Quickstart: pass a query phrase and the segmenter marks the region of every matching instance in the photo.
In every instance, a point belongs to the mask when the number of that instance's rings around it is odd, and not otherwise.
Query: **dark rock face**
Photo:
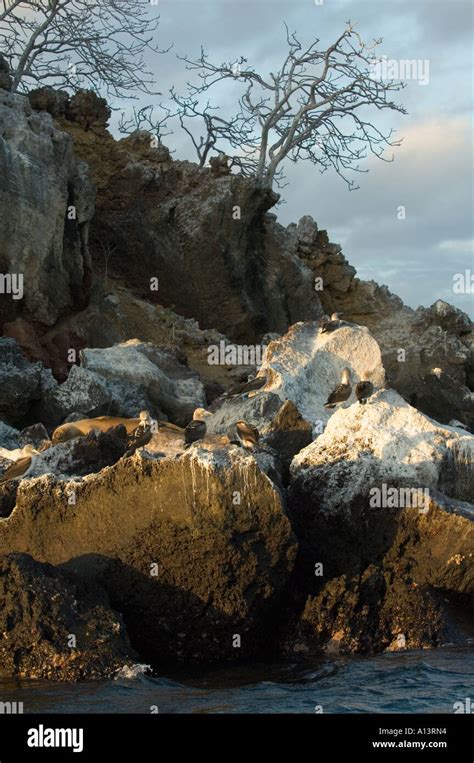
[[[237,660],[267,649],[296,553],[296,545],[278,488],[262,473],[254,457],[237,449],[198,450],[182,455],[182,438],[178,438],[181,457],[170,456],[159,460],[143,459],[137,454],[85,481],[63,482],[48,476],[19,484],[15,510],[0,528],[0,554],[21,548],[39,560],[64,565],[91,585],[99,579],[109,592],[114,607],[123,614],[132,643],[142,659],[160,665],[177,661],[204,662]],[[156,441],[157,452],[167,447]],[[76,502],[68,500],[73,487]]]
[[[431,372],[419,377],[400,380],[396,385],[405,389],[405,393],[410,402],[429,416],[440,422],[447,423],[452,419],[456,419],[466,425],[467,430],[474,433],[474,396],[468,387],[440,369],[435,372]]]
[[[6,448],[11,450],[20,447],[19,436],[20,433],[15,428],[11,427],[3,421],[0,421],[0,447]]]
[[[265,443],[278,452],[283,471],[282,475],[285,482],[289,479],[289,467],[294,456],[312,441],[312,428],[310,423],[303,419],[294,403],[288,399],[280,408],[265,433]]]
[[[40,423],[37,423],[23,429],[20,433],[18,439],[20,447],[24,447],[25,445],[30,444],[36,448],[49,439],[49,434],[44,425]]]
[[[31,363],[24,357],[15,341],[9,338],[1,337],[0,342],[0,419],[11,424],[22,422],[33,404],[41,398],[45,390],[54,382],[50,371],[46,371],[40,362]]]
[[[87,302],[91,268],[88,246],[88,225],[93,214],[95,193],[87,166],[75,157],[70,137],[55,128],[49,114],[33,111],[27,98],[0,90],[0,124],[4,139],[0,145],[0,202],[2,209],[0,224],[0,272],[21,275],[23,279],[23,293],[16,298],[13,292],[3,296],[0,305],[0,328],[19,317],[50,327],[66,312],[83,308]]]
[[[290,323],[305,318],[318,317],[321,311],[309,271],[298,258],[288,254],[272,237],[267,240],[267,211],[278,198],[270,191],[261,189],[251,180],[235,175],[220,175],[187,162],[172,161],[164,146],[151,146],[152,135],[138,133],[117,142],[104,130],[84,132],[78,124],[66,119],[59,124],[73,136],[77,152],[90,166],[98,187],[97,210],[91,234],[91,244],[99,266],[103,260],[106,241],[112,252],[108,270],[126,279],[137,295],[173,308],[180,314],[197,319],[202,328],[216,328],[235,340],[257,341],[266,331],[284,331]],[[159,291],[150,291],[150,279],[159,277]],[[129,250],[133,240],[134,257],[132,263]]]
[[[0,54],[0,89],[10,91],[13,80],[10,74],[10,68],[8,63],[4,56]]]
[[[65,117],[69,100],[69,95],[67,91],[55,89],[49,86],[45,86],[31,91],[28,94],[29,101],[33,109],[37,111],[46,111],[55,119]]]
[[[43,459],[46,464],[50,464],[56,472],[80,476],[98,472],[105,467],[115,464],[124,454],[128,446],[128,437],[124,425],[119,425],[105,432],[89,432],[87,436],[74,439],[66,443],[58,445],[44,452]]]
[[[67,91],[59,90],[46,86],[28,92],[28,100],[35,111],[46,111],[55,119],[65,118],[80,125],[87,130],[93,127],[106,127],[111,114],[111,110],[104,99],[100,97],[92,91],[81,90],[71,97]]]
[[[142,182],[120,206],[109,204],[99,209],[96,224],[101,230],[120,231],[120,237],[114,257],[113,267],[132,281],[143,296],[152,276],[164,272],[166,276],[160,283],[159,300],[187,317],[195,317],[203,328],[214,327],[236,340],[256,341],[262,334],[270,330],[282,331],[289,324],[309,313],[317,316],[319,307],[304,270],[295,261],[276,250],[266,251],[264,241],[264,212],[275,202],[271,195],[265,195],[248,180],[232,176],[213,178],[207,171],[181,165],[168,172],[152,194],[144,193],[151,180],[144,173]],[[129,271],[128,243],[130,239],[135,240],[140,267]],[[285,288],[289,276],[299,290],[290,309],[284,299],[292,290]],[[233,217],[235,209],[240,209],[240,220]],[[135,170],[138,176],[142,170],[137,163]]]
[[[370,509],[362,496],[349,507],[342,506],[329,513],[318,509],[318,491],[314,489],[310,476],[301,474],[291,485],[289,502],[292,525],[299,542],[296,572],[295,600],[301,607],[301,616],[293,620],[282,641],[284,652],[322,651],[345,653],[370,652],[402,648],[430,648],[448,643],[465,642],[470,633],[458,625],[446,603],[461,604],[466,612],[472,611],[474,599],[474,570],[470,560],[474,546],[474,518],[472,508],[441,495],[433,498],[429,514],[423,516],[415,509]],[[315,565],[321,563],[319,574]]]
[[[26,554],[7,554],[0,558],[0,628],[3,636],[0,642],[0,675],[68,681],[110,677],[118,670],[136,661],[136,656],[130,646],[120,614],[111,610],[104,592],[97,589],[92,593],[84,590],[63,573],[48,564],[39,563]]]
[[[416,649],[439,646],[462,641],[462,635],[450,618],[441,594],[434,593],[427,587],[420,588],[408,585],[398,579],[396,571],[382,571],[372,564],[359,576],[351,579],[344,575],[327,583],[318,595],[308,598],[300,620],[286,645],[290,652],[299,646],[304,651],[323,648],[327,653],[363,653],[386,650],[391,651],[407,648]]]

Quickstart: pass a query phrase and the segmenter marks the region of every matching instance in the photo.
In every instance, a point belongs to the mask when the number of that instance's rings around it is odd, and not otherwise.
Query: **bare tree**
[[[121,114],[118,126],[119,132],[123,134],[128,135],[141,131],[145,131],[151,134],[161,142],[164,137],[172,134],[172,130],[168,130],[168,120],[175,116],[167,106],[160,104],[163,114],[159,117],[154,117],[154,107],[150,104],[139,109],[133,108],[131,116],[127,118],[124,111]]]
[[[153,76],[147,69],[144,58],[146,51],[160,52],[152,42],[160,18],[152,15],[149,4],[139,0],[0,0],[0,47],[9,64],[13,79],[12,91],[26,91],[36,84],[64,87],[74,91],[87,88],[117,97],[132,97],[136,91],[152,93]]]
[[[237,150],[238,154],[230,157],[232,164],[239,166],[242,174],[255,174],[255,161],[254,157],[256,148],[254,131],[251,122],[246,115],[241,112],[230,119],[226,119],[218,113],[220,107],[212,107],[209,101],[201,105],[199,97],[189,94],[185,96],[180,96],[173,87],[170,92],[170,98],[177,108],[176,114],[182,128],[189,136],[196,152],[199,166],[204,168],[212,149],[224,154],[231,149]]]
[[[289,51],[280,69],[264,77],[248,65],[244,57],[218,65],[211,63],[202,48],[198,60],[181,57],[188,69],[198,72],[198,85],[188,84],[188,101],[199,101],[211,88],[224,80],[233,79],[247,85],[239,103],[245,131],[253,136],[248,142],[257,147],[255,159],[255,175],[262,186],[272,187],[284,161],[310,160],[323,171],[332,166],[353,191],[356,186],[346,175],[346,170],[364,172],[359,163],[369,152],[387,162],[394,159],[384,157],[385,147],[399,145],[400,141],[392,140],[393,130],[383,131],[367,120],[367,112],[386,109],[406,113],[405,108],[391,100],[391,93],[404,87],[402,82],[382,81],[376,74],[376,49],[382,40],[375,40],[370,48],[362,40],[349,21],[346,28],[331,46],[324,50],[318,50],[319,38],[305,48],[285,24]],[[221,137],[229,137],[229,129],[224,125]]]

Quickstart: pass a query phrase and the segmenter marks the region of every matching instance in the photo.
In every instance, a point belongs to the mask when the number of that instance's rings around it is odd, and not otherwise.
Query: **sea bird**
[[[319,326],[320,330],[324,332],[326,330],[325,327],[329,322],[330,320],[329,316],[327,314],[323,314],[319,320]]]
[[[237,384],[232,387],[225,393],[221,396],[226,398],[231,397],[235,397],[243,395],[247,395],[250,396],[250,393],[260,391],[267,383],[268,379],[266,374],[259,376],[258,375],[253,377],[249,376],[248,381],[243,383]]]
[[[260,437],[258,429],[244,420],[239,420],[227,428],[227,436],[231,444],[236,444],[250,450],[254,450]]]
[[[7,448],[0,447],[0,458],[6,459],[10,461],[17,461],[23,458],[30,456],[34,453],[37,454],[39,451],[30,444],[26,444],[23,448],[19,448],[11,450],[5,449]]]
[[[352,390],[350,378],[350,370],[346,367],[342,371],[341,381],[330,394],[327,401],[324,405],[325,408],[332,409],[336,407],[336,405],[344,402],[349,398]]]
[[[343,323],[341,319],[341,314],[335,311],[331,316],[330,320],[323,321],[321,318],[320,327],[321,325],[321,333],[331,332],[341,327]],[[323,316],[323,318],[326,317],[328,316]]]
[[[143,411],[139,413],[140,423],[128,439],[128,447],[124,454],[124,457],[132,456],[137,449],[142,448],[149,443],[153,436],[152,427],[153,422],[148,411]]]
[[[203,408],[200,407],[195,409],[192,421],[188,423],[184,430],[185,449],[189,447],[194,443],[204,438],[206,434],[207,428],[205,418],[214,415],[210,412]]]
[[[356,396],[360,404],[365,404],[368,398],[372,395],[374,391],[374,387],[373,383],[369,380],[370,372],[366,371],[362,374],[360,381],[356,384],[355,391]]]
[[[15,460],[6,470],[0,478],[0,484],[13,480],[22,478],[27,476],[27,473],[35,466],[35,457],[40,453],[31,445],[27,445],[22,449],[25,455]]]

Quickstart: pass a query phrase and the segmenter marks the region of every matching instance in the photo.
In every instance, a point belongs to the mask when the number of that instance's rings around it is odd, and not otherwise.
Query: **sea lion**
[[[103,416],[66,423],[59,426],[55,429],[52,435],[52,441],[54,445],[59,443],[66,442],[72,439],[85,436],[92,431],[100,431],[105,432],[114,427],[120,425],[124,425],[128,434],[132,434],[143,421],[150,419],[149,415],[147,411],[141,411],[139,418],[130,418]]]

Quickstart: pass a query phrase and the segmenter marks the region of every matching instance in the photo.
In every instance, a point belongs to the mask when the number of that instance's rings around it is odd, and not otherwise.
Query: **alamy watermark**
[[[386,81],[397,80],[397,81],[410,80],[417,81],[419,85],[425,85],[429,84],[429,59],[392,59],[383,55],[376,60],[372,62],[371,67],[374,77],[382,81]]]
[[[0,294],[11,294],[14,300],[19,300],[23,298],[23,274],[10,273],[4,274],[0,273]]]
[[[208,365],[231,365],[236,366],[240,365],[247,366],[261,366],[267,345],[256,344],[252,345],[227,344],[223,339],[218,344],[208,346]]]
[[[429,512],[430,500],[429,488],[405,487],[389,487],[385,482],[379,487],[372,487],[369,492],[370,497],[369,504],[371,508],[417,508],[419,512],[425,514]]]

